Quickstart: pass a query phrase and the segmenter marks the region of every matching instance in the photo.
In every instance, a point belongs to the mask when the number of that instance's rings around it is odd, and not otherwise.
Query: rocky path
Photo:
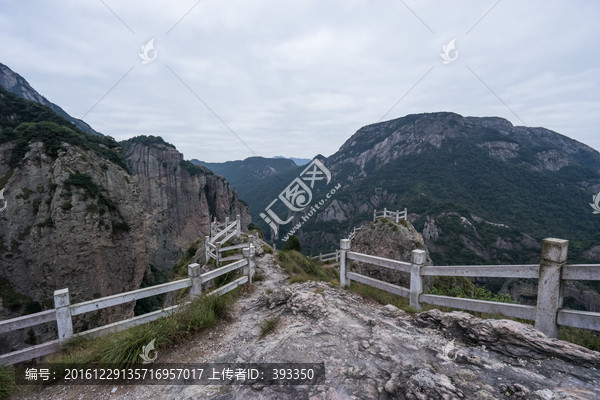
[[[340,288],[319,281],[288,285],[283,271],[275,264],[273,255],[265,255],[257,260],[257,270],[266,280],[255,283],[254,290],[244,295],[236,304],[230,320],[219,324],[215,329],[199,335],[187,344],[167,353],[159,353],[159,362],[324,362],[326,373],[325,384],[316,386],[181,386],[174,385],[67,387],[52,387],[36,393],[24,393],[16,397],[59,400],[102,399],[442,399],[596,399],[600,398],[600,354],[565,342],[546,338],[529,326],[506,320],[482,320],[465,313],[442,313],[436,310],[416,315],[406,313],[390,305],[384,306],[365,300]],[[280,321],[274,331],[260,338],[260,325],[271,317],[279,317]]]

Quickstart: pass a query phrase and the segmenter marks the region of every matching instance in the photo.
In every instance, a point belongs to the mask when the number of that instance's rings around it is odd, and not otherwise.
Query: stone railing
[[[373,212],[373,222],[376,222],[377,219],[386,218],[390,219],[397,224],[398,224],[401,219],[407,220],[407,216],[408,216],[406,207],[403,211],[389,211],[385,207],[384,210],[379,212],[375,209]]]
[[[149,322],[169,315],[186,306],[189,302],[173,306],[117,322],[74,334],[71,317],[153,296],[189,288],[189,298],[199,297],[202,293],[202,285],[220,276],[232,271],[243,269],[243,276],[227,284],[212,291],[206,295],[221,295],[228,292],[245,283],[252,283],[252,278],[255,272],[255,246],[250,242],[243,250],[243,259],[202,274],[200,272],[200,265],[196,263],[188,265],[188,278],[183,279],[158,285],[75,304],[70,304],[69,289],[62,289],[54,292],[54,309],[44,311],[7,320],[0,321],[0,333],[9,332],[45,323],[56,321],[58,334],[58,339],[9,353],[0,355],[0,364],[9,365],[46,355],[58,351],[62,343],[75,336],[93,337],[121,330]]]
[[[221,253],[232,250],[241,249],[248,246],[248,244],[241,244],[224,247],[221,246],[235,236],[240,237],[241,235],[241,225],[240,214],[236,215],[236,220],[230,223],[228,216],[223,223],[217,221],[216,218],[211,222],[210,235],[205,237],[205,262],[208,262],[211,258],[215,260],[218,267],[224,262],[234,260],[238,260],[242,258],[242,253],[226,257],[222,257]],[[252,240],[252,236],[249,236],[249,244]]]
[[[329,261],[334,261],[335,263],[339,262],[339,258],[340,252],[338,249],[337,251],[330,253],[323,254],[321,253],[318,255],[310,258],[317,259],[324,262]]]
[[[535,327],[550,337],[558,337],[558,325],[563,325],[600,331],[600,313],[573,310],[562,308],[562,285],[564,280],[600,280],[600,264],[587,264],[567,265],[568,240],[550,238],[543,240],[540,264],[524,265],[425,266],[426,253],[422,250],[413,250],[411,263],[354,252],[350,249],[351,241],[343,238],[340,243],[340,286],[349,287],[351,280],[376,287],[385,291],[409,298],[410,305],[417,310],[421,309],[423,303],[485,313],[496,313],[511,317],[535,321]],[[423,276],[499,277],[504,278],[529,278],[538,279],[538,288],[537,305],[533,306],[460,298],[423,293]],[[351,271],[351,261],[356,261],[391,269],[410,275],[410,289],[356,273]]]

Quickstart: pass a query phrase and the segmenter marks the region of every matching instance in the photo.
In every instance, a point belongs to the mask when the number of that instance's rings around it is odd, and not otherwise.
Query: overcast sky
[[[543,126],[600,149],[600,43],[600,1],[547,1],[497,0],[479,1],[347,0],[209,0],[147,1],[86,0],[22,1],[0,0],[0,61],[24,77],[41,94],[101,132],[120,141],[139,134],[158,135],[177,146],[187,159],[196,158],[211,162],[241,159],[254,155],[269,157],[279,155],[310,158],[319,153],[327,156],[335,152],[356,130],[367,124],[422,112],[451,111],[468,116],[502,116],[516,125]],[[442,46],[455,38],[456,51],[447,51],[447,64],[441,56]],[[145,65],[138,53],[154,37],[154,50],[147,51]]]

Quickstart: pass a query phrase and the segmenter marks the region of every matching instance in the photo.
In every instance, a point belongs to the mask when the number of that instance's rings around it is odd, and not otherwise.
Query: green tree
[[[299,252],[301,252],[301,247],[299,239],[294,235],[291,235],[287,240],[285,245],[284,250],[295,250]]]

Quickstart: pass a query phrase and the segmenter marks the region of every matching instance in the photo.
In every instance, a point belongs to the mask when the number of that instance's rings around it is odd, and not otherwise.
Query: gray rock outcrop
[[[241,223],[243,230],[252,221],[246,205],[238,199],[236,192],[231,189],[225,179],[200,166],[194,166],[184,161],[181,153],[174,148],[164,144],[154,144],[150,145],[124,142],[124,153],[133,176],[133,180],[140,190],[139,198],[145,212],[143,217],[148,249],[151,263],[164,269],[170,268],[178,259],[185,248],[193,241],[210,233],[210,220],[215,217],[222,222],[228,216],[232,222],[237,214],[241,214]]]

